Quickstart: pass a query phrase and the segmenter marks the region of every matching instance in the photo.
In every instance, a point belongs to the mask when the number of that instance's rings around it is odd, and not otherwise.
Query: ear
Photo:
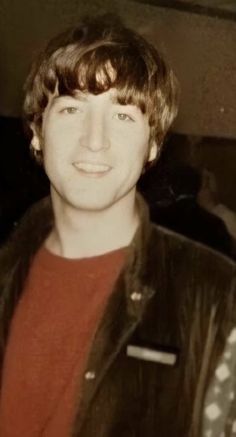
[[[41,151],[40,138],[38,133],[34,124],[32,123],[30,126],[33,133],[33,136],[31,142],[31,147],[36,151]]]
[[[150,146],[148,157],[147,161],[150,162],[154,161],[156,158],[158,154],[160,149],[157,145],[156,141],[153,141]]]

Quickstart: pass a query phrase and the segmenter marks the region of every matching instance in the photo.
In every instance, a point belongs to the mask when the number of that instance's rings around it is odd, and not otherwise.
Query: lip
[[[74,167],[82,174],[94,177],[104,176],[105,175],[110,171],[112,167],[107,164],[99,162],[83,161],[78,161],[73,163]]]

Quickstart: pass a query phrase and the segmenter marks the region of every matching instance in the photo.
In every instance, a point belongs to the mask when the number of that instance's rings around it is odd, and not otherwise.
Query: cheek
[[[145,139],[144,138],[142,142],[139,137],[139,141],[134,142],[131,146],[130,149],[132,153],[133,161],[134,162],[142,164],[147,159],[149,152],[149,144],[147,140]]]
[[[45,159],[48,159],[49,161],[53,161],[57,162],[62,160],[62,156],[63,157],[69,156],[68,155],[69,150],[67,137],[63,131],[59,130],[50,130],[49,132],[45,131],[45,133],[43,141],[43,151]]]
[[[44,167],[45,171],[49,178],[49,179],[54,175],[62,173],[60,172],[65,172],[64,168],[65,168],[66,159],[66,155],[65,157],[63,151],[64,150],[59,147],[54,146],[54,144],[50,144],[50,148],[46,142],[45,144],[45,148],[43,153],[44,157]]]
[[[122,159],[120,159],[120,163],[118,167],[120,172],[124,174],[128,181],[129,180],[138,179],[140,176],[147,161],[148,155],[146,148],[140,147],[136,144],[136,147],[127,147],[126,151],[122,154]]]
[[[129,149],[133,149],[134,151],[138,151],[138,153],[144,153],[145,155],[145,152],[148,148],[149,140],[149,136],[144,133],[139,131],[131,132],[127,129],[125,129],[121,132],[113,132],[113,139],[115,143],[122,145]]]

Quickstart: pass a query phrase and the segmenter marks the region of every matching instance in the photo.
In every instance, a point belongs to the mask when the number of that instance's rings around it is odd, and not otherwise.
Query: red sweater
[[[80,384],[86,364],[90,347],[97,325],[101,318],[115,281],[122,267],[125,256],[125,249],[118,250],[99,256],[77,260],[63,258],[51,254],[43,246],[36,255],[31,268],[24,291],[18,305],[13,318],[4,362],[0,406],[0,437],[68,437],[73,422],[75,401],[78,397]]]

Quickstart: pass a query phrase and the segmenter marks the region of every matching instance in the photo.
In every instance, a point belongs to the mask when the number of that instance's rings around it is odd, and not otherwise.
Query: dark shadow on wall
[[[162,162],[161,168],[166,166],[168,167],[174,163],[184,163],[201,169],[205,168],[212,172],[215,176],[217,183],[220,200],[236,212],[236,192],[235,188],[236,182],[236,139],[217,138],[209,137],[192,136],[176,135],[172,135],[163,151]]]
[[[173,9],[178,11],[191,13],[194,14],[212,17],[216,18],[221,19],[236,21],[236,16],[235,9],[230,10],[227,6],[227,3],[224,8],[224,2],[222,1],[218,8],[216,4],[214,7],[214,2],[208,2],[208,4],[203,4],[203,2],[193,1],[192,2],[180,0],[133,0],[139,3],[149,4],[154,6],[163,7],[170,9]]]
[[[236,197],[235,192],[236,174],[235,170],[236,154],[236,142],[222,139],[210,138],[189,137],[181,135],[172,135],[167,142],[163,150],[161,158],[153,168],[146,172],[139,183],[139,188],[147,200],[150,206],[151,217],[154,222],[184,235],[213,248],[235,259],[236,255]]]
[[[169,168],[174,165],[185,164],[202,169],[207,169],[215,175],[217,182],[220,200],[233,210],[236,211],[236,140],[231,139],[189,136],[172,134],[167,140],[162,152],[161,157],[157,164],[146,173],[142,179],[141,184],[152,196],[163,197],[166,183],[166,174]]]
[[[29,145],[23,131],[23,126],[21,120],[12,118],[0,117],[1,158],[0,163],[0,242],[3,242],[16,224],[19,219],[28,207],[30,205],[45,195],[49,192],[49,185],[47,179],[42,170],[32,159],[29,152]]]

